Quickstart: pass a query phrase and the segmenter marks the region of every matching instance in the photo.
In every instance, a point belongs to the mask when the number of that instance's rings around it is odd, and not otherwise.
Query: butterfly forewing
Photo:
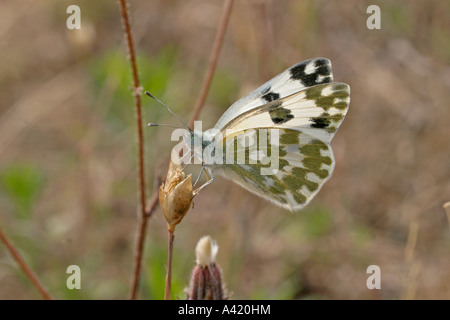
[[[331,83],[327,84],[322,84],[307,88],[301,91],[281,99],[273,101],[261,106],[248,111],[233,119],[221,129],[226,135],[245,130],[264,127],[297,130],[317,138],[326,143],[329,143],[340,125],[348,110],[350,89],[348,85],[340,83]]]
[[[324,83],[329,83],[333,81],[330,60],[323,58],[315,58],[298,63],[291,67],[258,88],[253,92],[237,101],[231,106],[227,110],[219,120],[214,128],[221,128],[230,121],[241,114],[252,109],[260,106],[272,101],[284,98],[300,91],[308,87]]]

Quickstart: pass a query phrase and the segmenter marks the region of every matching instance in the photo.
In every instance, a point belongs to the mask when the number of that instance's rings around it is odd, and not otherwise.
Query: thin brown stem
[[[45,300],[52,300],[52,298],[48,292],[41,283],[39,279],[34,272],[28,265],[22,257],[19,252],[13,244],[8,239],[0,227],[0,239],[4,244],[7,249],[13,257],[17,263],[22,269],[26,275],[28,277],[35,287],[41,294]]]
[[[226,31],[234,0],[227,0],[224,5],[224,9],[221,18],[210,58],[208,68],[201,89],[200,93],[191,118],[189,124],[192,129],[194,122],[198,117],[204,105],[217,64],[218,59],[221,49],[224,37]],[[169,243],[168,254],[168,266],[165,287],[165,300],[171,300],[171,280],[172,264],[173,244],[174,236],[173,232],[169,231],[168,239]],[[152,210],[154,206],[149,206],[148,210]]]
[[[219,55],[231,12],[232,6],[234,0],[227,0],[224,5],[224,9],[216,36],[207,71],[201,90],[190,121],[191,128],[194,122],[197,118],[203,108],[206,97],[209,90],[212,78],[215,71]],[[158,204],[158,200],[159,190],[155,190],[146,207],[142,205],[145,209],[143,214],[141,214],[141,218],[135,257],[135,266],[133,275],[130,299],[135,299],[137,294],[137,289],[140,272],[141,264],[147,221],[152,214]],[[133,46],[126,4],[126,0],[119,0],[121,10],[123,23],[130,54],[130,58],[133,70],[133,76],[135,80],[135,92],[139,92],[139,85],[138,78]],[[141,186],[141,200],[145,191],[143,167],[143,151],[142,153],[142,163],[140,160],[140,181],[142,181]],[[142,126],[140,118],[140,97],[136,95],[135,96],[139,102],[138,127],[142,135]],[[142,164],[142,172],[141,169],[141,162]]]
[[[221,49],[224,37],[227,27],[228,23],[231,13],[232,7],[234,0],[227,0],[224,5],[224,8],[220,22],[219,27],[216,34],[215,40],[212,51],[209,61],[209,65],[203,82],[200,93],[190,120],[189,125],[192,128],[195,120],[197,119],[204,105],[210,86],[217,64],[218,59]]]
[[[149,219],[153,214],[154,211],[159,203],[159,189],[156,189],[149,200],[145,209],[146,214]]]
[[[139,231],[138,231],[133,274],[130,295],[130,299],[136,299],[144,247],[146,230],[148,220],[145,208],[146,207],[145,184],[144,155],[143,128],[142,123],[141,90],[138,72],[135,52],[128,13],[128,6],[126,0],[119,0],[121,14],[125,37],[128,49],[131,66],[133,82],[133,94],[135,102],[136,121],[137,126],[138,160],[138,167],[139,201]]]
[[[446,213],[449,226],[450,228],[450,201],[448,202],[446,202],[443,206],[444,209]]]
[[[173,246],[174,238],[174,234],[173,232],[169,230],[168,233],[168,265],[166,277],[165,288],[165,300],[170,300],[171,298],[171,284],[172,264]]]
[[[155,210],[157,205],[159,202],[159,191],[156,191],[152,196],[145,209],[147,219],[151,217],[153,214],[154,210]]]
[[[218,59],[221,49],[225,33],[231,13],[232,7],[234,0],[227,0],[224,5],[224,8],[218,30],[216,34],[215,40],[212,51],[210,57],[209,63],[206,75],[201,88],[200,93],[191,117],[189,124],[190,127],[192,127],[194,122],[198,117],[204,105],[205,100],[210,87],[211,82],[215,71]],[[151,200],[147,206],[146,211],[149,215],[155,208],[158,203]],[[154,199],[158,194],[158,190],[156,190],[153,195],[151,199]]]

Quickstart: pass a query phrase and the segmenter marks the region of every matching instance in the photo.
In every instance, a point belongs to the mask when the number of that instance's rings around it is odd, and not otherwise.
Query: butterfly
[[[341,124],[348,110],[350,99],[350,87],[346,84],[333,81],[330,60],[323,58],[313,58],[299,63],[289,68],[230,106],[221,117],[213,128],[204,132],[193,129],[184,135],[184,143],[202,163],[202,171],[206,170],[207,182],[197,189],[196,193],[214,181],[214,174],[218,173],[235,182],[251,192],[279,206],[292,211],[296,211],[306,206],[330,177],[334,169],[335,162],[330,142]]]

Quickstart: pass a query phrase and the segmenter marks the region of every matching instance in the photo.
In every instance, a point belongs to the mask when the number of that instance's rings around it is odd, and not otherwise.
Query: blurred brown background
[[[335,80],[351,85],[350,109],[332,144],[337,163],[334,175],[307,208],[294,215],[276,207],[220,177],[195,199],[195,207],[176,229],[173,274],[174,295],[181,298],[195,260],[194,247],[199,238],[207,233],[219,242],[218,260],[228,287],[235,299],[450,299],[450,246],[449,223],[442,205],[450,199],[450,105],[450,3],[445,1],[376,1],[381,9],[381,30],[368,30],[366,26],[368,1],[292,1],[236,0],[213,83],[201,118],[206,126],[212,126],[230,104],[293,64],[317,56],[331,59]],[[130,90],[131,80],[117,1],[8,1],[0,1],[0,224],[54,296],[61,299],[122,299],[128,296],[137,226],[137,160],[134,107]],[[199,92],[222,11],[222,1],[129,1],[142,85],[188,121]],[[150,221],[139,298],[159,299],[163,298],[167,243],[166,224],[159,207]],[[0,244],[0,299],[37,299],[41,298],[4,248]],[[149,196],[152,192],[155,169],[165,175],[164,158],[176,143],[170,141],[171,128],[145,128]],[[143,97],[144,122],[177,123],[170,114],[152,100]],[[82,290],[66,289],[66,267],[73,264],[81,266]],[[76,3],[81,9],[81,30],[66,29],[67,7]],[[381,290],[367,290],[367,266],[378,265],[381,269]]]

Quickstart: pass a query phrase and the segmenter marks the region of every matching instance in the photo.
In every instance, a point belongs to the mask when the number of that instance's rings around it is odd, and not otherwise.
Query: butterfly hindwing
[[[224,113],[215,126],[218,130],[237,116],[243,113],[272,101],[278,100],[298,92],[308,87],[314,86],[318,84],[329,83],[333,81],[330,60],[323,58],[315,58],[298,63],[291,67],[261,86],[253,92],[237,101]]]
[[[234,157],[233,161],[226,162],[224,157],[224,164],[220,166],[220,173],[239,184],[248,190],[281,206],[292,211],[298,210],[305,206],[314,196],[331,175],[334,167],[334,159],[332,151],[329,145],[307,134],[294,130],[282,128],[277,130],[272,128],[266,129],[261,128],[254,130],[246,130],[227,137],[216,147],[223,148],[225,144],[232,147],[231,151]]]

